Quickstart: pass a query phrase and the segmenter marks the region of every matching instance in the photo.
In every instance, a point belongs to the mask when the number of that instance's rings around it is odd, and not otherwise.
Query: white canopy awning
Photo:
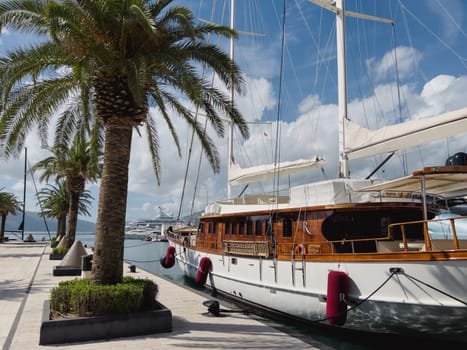
[[[441,196],[445,198],[450,198],[463,196],[467,196],[467,166],[440,166],[438,167],[427,167],[420,171],[415,172],[410,176],[405,177],[366,187],[360,189],[357,191],[369,192],[380,191],[420,193],[422,190],[422,177],[424,177],[425,187],[425,193],[428,195],[434,195]]]
[[[299,159],[301,160],[283,162],[276,164],[268,164],[250,167],[248,168],[242,168],[236,164],[231,165],[228,172],[228,180],[231,185],[237,185],[261,181],[271,179],[275,176],[281,176],[306,170],[312,168],[323,166],[325,162],[323,159],[316,157],[312,159]]]
[[[413,120],[404,123],[388,126],[374,131],[359,126],[351,122],[346,120],[345,130],[345,151],[349,159],[357,159],[399,150],[419,145],[465,132],[467,131],[467,108],[464,108],[433,117]]]

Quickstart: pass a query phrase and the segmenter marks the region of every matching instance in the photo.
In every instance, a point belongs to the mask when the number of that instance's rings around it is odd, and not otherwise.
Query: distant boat
[[[175,226],[178,222],[173,216],[167,213],[159,206],[157,216],[153,219],[138,219],[127,223],[125,233],[125,239],[134,239],[150,241],[167,241],[167,238],[164,232],[170,226]]]
[[[430,118],[421,119],[374,132],[353,125],[345,119],[346,98],[339,96],[340,127],[347,131],[340,133],[340,178],[292,187],[287,195],[249,195],[217,201],[207,206],[201,217],[198,231],[169,231],[169,259],[160,260],[169,268],[175,260],[185,273],[199,283],[237,299],[312,322],[321,322],[358,331],[422,336],[467,342],[467,244],[465,223],[466,217],[435,218],[440,209],[430,204],[430,198],[464,198],[467,194],[467,163],[426,167],[405,177],[387,182],[378,182],[368,179],[350,179],[347,160],[409,147],[453,134],[467,131],[467,108]],[[229,183],[250,182],[296,168],[293,164],[256,167],[251,171],[230,166]],[[337,9],[330,1],[310,0],[336,13],[338,37],[344,38],[342,1],[336,1]],[[428,229],[443,222],[447,233],[439,237],[430,233]],[[339,93],[346,93],[345,74],[339,74]],[[339,65],[344,64],[343,43],[338,41]],[[314,164],[319,166],[321,160],[314,158]],[[346,70],[339,66],[339,72]]]

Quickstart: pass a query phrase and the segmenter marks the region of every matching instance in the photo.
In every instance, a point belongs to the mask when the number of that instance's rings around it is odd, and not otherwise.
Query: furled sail
[[[374,131],[359,126],[347,120],[345,127],[345,151],[349,159],[356,159],[399,150],[419,145],[458,134],[467,131],[467,108],[449,112],[433,117],[414,120],[399,124],[385,127]]]
[[[232,164],[229,169],[228,179],[231,185],[238,185],[271,179],[275,176],[281,176],[301,171],[312,168],[323,166],[325,162],[322,158],[317,157],[312,159],[302,159],[294,161],[282,162],[278,164],[268,164],[255,166],[247,168],[242,168],[236,164]]]

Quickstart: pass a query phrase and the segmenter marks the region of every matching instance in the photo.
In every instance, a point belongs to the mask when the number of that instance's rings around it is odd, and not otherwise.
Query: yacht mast
[[[339,163],[338,176],[342,178],[350,178],[349,158],[346,151],[345,138],[345,130],[344,125],[348,119],[347,102],[347,86],[346,63],[345,32],[345,17],[348,16],[367,20],[393,24],[393,20],[389,19],[363,14],[345,10],[344,0],[308,0],[311,2],[336,14],[336,30],[337,52],[338,87],[338,119]]]
[[[231,198],[232,186],[229,180],[229,176],[232,166],[234,162],[233,157],[233,122],[230,118],[229,123],[229,129],[228,152],[228,169],[227,192],[227,198]],[[235,22],[235,0],[231,0],[230,23],[230,27],[233,31]],[[232,36],[230,39],[230,58],[233,62],[234,58],[234,39]],[[234,87],[232,84],[230,94],[231,92],[231,100],[234,104]]]
[[[336,28],[337,50],[338,89],[338,130],[339,138],[338,136],[339,144],[339,171],[338,176],[341,178],[347,178],[350,176],[349,163],[345,150],[345,136],[344,123],[347,118],[347,89],[346,66],[345,37],[345,25],[344,0],[336,0],[336,7],[337,11],[336,16]]]

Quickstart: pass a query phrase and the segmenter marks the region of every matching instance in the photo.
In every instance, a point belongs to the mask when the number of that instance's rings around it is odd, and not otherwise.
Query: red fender
[[[348,275],[344,272],[340,271],[330,271],[328,275],[327,295],[326,310],[326,317],[329,323],[333,325],[342,325],[346,322],[347,314],[347,299],[349,284],[349,279]]]
[[[168,246],[166,251],[166,255],[161,258],[160,261],[161,265],[165,268],[171,268],[175,263],[175,247],[171,246]]]
[[[212,265],[211,260],[207,257],[202,257],[200,261],[195,279],[196,283],[201,285],[205,284],[208,275]]]

